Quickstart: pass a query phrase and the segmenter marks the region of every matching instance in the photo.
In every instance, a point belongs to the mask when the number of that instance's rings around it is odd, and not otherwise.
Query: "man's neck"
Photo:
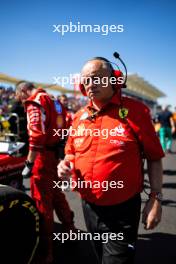
[[[31,92],[31,95],[34,95],[35,94],[37,89],[33,89]]]
[[[101,110],[102,106],[103,108],[104,103],[103,102],[95,101],[92,100],[92,104],[95,109],[97,110]]]

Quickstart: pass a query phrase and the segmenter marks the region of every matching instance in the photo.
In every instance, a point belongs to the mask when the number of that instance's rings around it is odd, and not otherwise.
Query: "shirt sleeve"
[[[141,142],[144,155],[148,160],[158,160],[164,157],[165,155],[164,153],[158,137],[156,134],[151,118],[149,109],[146,107],[145,107],[142,112],[140,116],[141,116],[139,134],[139,138]]]
[[[45,123],[46,117],[44,110],[39,105],[35,104],[29,104],[27,107],[27,119],[28,125],[29,143],[29,150],[40,151],[42,151],[44,147],[46,139]]]

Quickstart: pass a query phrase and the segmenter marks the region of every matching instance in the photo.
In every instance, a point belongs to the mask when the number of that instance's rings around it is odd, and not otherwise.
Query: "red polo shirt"
[[[149,110],[144,104],[133,99],[125,97],[120,100],[118,96],[114,95],[110,102],[95,116],[91,117],[93,109],[91,103],[79,111],[75,116],[69,138],[65,149],[66,153],[75,155],[75,169],[72,179],[78,183],[75,189],[80,192],[82,198],[98,205],[111,205],[120,203],[127,200],[136,194],[142,191],[143,187],[143,179],[142,166],[141,149],[148,160],[160,160],[164,155],[162,148],[151,121]],[[119,112],[121,108],[127,109],[125,118],[121,118]]]

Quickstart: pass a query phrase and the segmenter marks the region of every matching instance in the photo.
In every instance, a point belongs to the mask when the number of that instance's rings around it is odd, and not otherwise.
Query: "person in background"
[[[159,132],[159,136],[162,147],[164,152],[168,153],[172,153],[172,134],[174,134],[175,130],[175,126],[173,118],[173,115],[171,111],[169,110],[170,106],[168,105],[162,108],[164,109],[158,114],[158,120],[161,126]]]
[[[156,112],[153,118],[153,122],[156,134],[159,136],[159,132],[161,125],[158,119],[159,113],[161,112],[162,108],[159,104],[156,108]]]
[[[58,156],[58,151],[60,139],[59,136],[53,137],[53,129],[61,129],[65,128],[65,117],[66,115],[65,110],[61,103],[48,95],[46,91],[41,88],[36,89],[33,83],[22,81],[16,85],[16,98],[24,104],[27,115],[27,123],[29,139],[29,150],[24,169],[22,174],[25,178],[30,177],[31,191],[31,195],[41,216],[41,240],[43,248],[40,255],[36,261],[37,264],[51,264],[53,261],[53,238],[54,226],[53,211],[54,209],[59,219],[62,223],[66,230],[74,228],[73,219],[73,212],[71,211],[64,194],[60,189],[53,189],[53,181],[57,181],[57,165],[59,157]]]
[[[68,101],[68,97],[64,94],[62,94],[59,98],[60,101],[63,105],[67,111],[66,118],[67,129],[68,127],[69,129],[72,124],[73,117],[71,113],[70,111],[69,113]]]
[[[28,152],[28,143],[29,137],[28,139],[27,124],[27,119],[26,114],[24,108],[24,107],[20,101],[16,100],[15,100],[11,108],[11,114],[12,114],[9,119],[10,125],[10,129],[11,133],[18,134],[18,140],[25,143],[25,145],[23,149],[23,154],[27,154]],[[12,115],[15,114],[17,115]]]

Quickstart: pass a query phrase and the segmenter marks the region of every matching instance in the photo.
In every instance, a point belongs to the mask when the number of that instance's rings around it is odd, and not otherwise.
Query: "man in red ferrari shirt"
[[[70,133],[65,150],[66,154],[65,158],[58,166],[58,176],[61,178],[72,176],[77,185],[74,184],[75,189],[81,194],[82,200],[83,210],[88,231],[92,233],[109,234],[109,238],[107,243],[103,243],[102,239],[98,240],[92,241],[93,247],[99,262],[105,264],[130,264],[134,263],[135,248],[139,221],[141,204],[140,193],[143,188],[143,183],[142,160],[144,156],[147,160],[149,180],[151,189],[148,200],[143,211],[143,222],[146,229],[152,229],[157,226],[161,219],[162,179],[162,166],[161,159],[164,155],[162,148],[153,128],[148,108],[143,104],[133,99],[121,96],[120,87],[109,81],[114,74],[114,71],[109,61],[103,58],[98,57],[91,60],[86,63],[82,70],[82,84],[81,89],[84,95],[86,94],[90,99],[90,103],[76,114],[72,126],[74,133]],[[104,86],[103,77],[108,78],[108,83]],[[74,171],[73,171],[70,160],[74,161]],[[100,82],[95,81],[98,77]]]
[[[35,200],[36,206],[40,213],[42,218],[41,227],[41,237],[42,245],[45,247],[42,251],[42,258],[36,263],[47,264],[52,263],[53,259],[52,245],[53,241],[53,226],[54,225],[53,214],[54,208],[59,219],[67,229],[73,228],[73,214],[69,207],[64,195],[58,188],[57,190],[53,188],[53,181],[57,181],[57,162],[58,164],[57,148],[59,148],[60,137],[53,137],[53,129],[60,129],[65,128],[65,123],[66,113],[64,108],[59,101],[48,95],[45,90],[40,88],[36,89],[32,83],[22,81],[16,85],[16,95],[19,100],[21,100],[25,107],[27,115],[27,122],[29,138],[29,150],[25,167],[22,173],[25,178],[32,174],[30,179],[31,187],[31,197]]]

